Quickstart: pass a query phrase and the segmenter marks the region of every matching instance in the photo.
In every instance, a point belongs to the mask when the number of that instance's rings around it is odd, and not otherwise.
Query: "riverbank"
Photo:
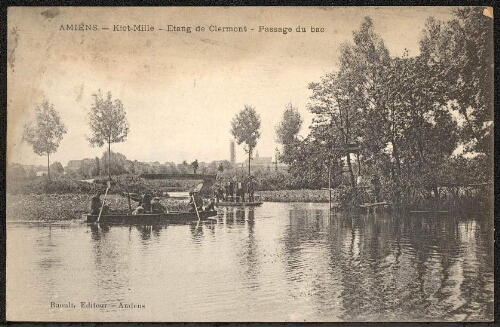
[[[88,212],[90,200],[93,195],[92,193],[85,194],[69,193],[64,194],[7,194],[6,204],[7,221],[54,221],[80,219],[83,214]],[[255,194],[260,195],[263,201],[280,202],[305,202],[328,203],[328,190],[282,190],[280,191],[260,191]],[[123,211],[129,208],[127,198],[116,194],[111,194],[106,197],[106,202],[109,206],[111,211]],[[163,198],[161,202],[171,210],[176,211],[182,211],[189,210],[187,200],[183,201]],[[131,204],[133,209],[138,204],[132,200]]]
[[[265,191],[260,191],[256,193],[261,196],[262,201],[279,202],[304,202],[325,203],[329,203],[329,194],[328,190],[318,190],[301,189],[297,190],[287,190]],[[335,202],[336,196],[335,191],[332,191],[332,201]]]
[[[92,195],[88,194],[46,194],[42,195],[36,194],[17,194],[15,195],[7,194],[6,204],[7,221],[54,221],[80,219],[83,214],[89,212],[89,206]],[[125,211],[129,208],[127,198],[115,194],[106,196],[106,201],[111,211]],[[161,199],[161,203],[168,207],[171,211],[184,211],[188,209],[188,202],[169,199]],[[132,200],[131,204],[133,209],[138,204]]]

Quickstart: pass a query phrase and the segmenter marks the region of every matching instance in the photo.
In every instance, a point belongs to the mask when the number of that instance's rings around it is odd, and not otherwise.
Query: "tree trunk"
[[[359,151],[358,149],[357,156],[358,172],[358,176],[361,176],[361,169],[359,155]]]
[[[433,209],[437,211],[439,207],[439,200],[440,202],[439,192],[438,188],[436,184],[435,183],[432,187],[432,188],[434,195],[434,199],[435,203],[434,206],[436,207]]]
[[[248,174],[251,175],[250,163],[251,161],[251,151],[252,153],[251,149],[252,150],[249,146],[249,153],[248,151],[249,155],[249,161],[248,170]]]
[[[48,152],[47,157],[47,166],[48,170],[47,173],[48,179],[50,182],[50,158],[49,160],[50,155]]]
[[[354,175],[350,158],[350,154],[348,152],[347,157],[347,162],[350,176],[351,180],[351,186],[354,188],[356,186],[355,179]]]
[[[394,159],[395,159],[397,171],[396,172],[396,177],[397,179],[400,175],[401,177],[401,166],[398,149],[395,143],[394,138],[391,142],[393,147],[393,151],[392,154]]]
[[[110,146],[111,142],[109,137],[108,139],[108,176],[109,180],[111,180],[110,167]]]

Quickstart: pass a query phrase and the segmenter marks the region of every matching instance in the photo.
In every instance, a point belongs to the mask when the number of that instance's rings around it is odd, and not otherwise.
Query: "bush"
[[[10,178],[7,187],[7,192],[11,194],[54,194],[77,193],[94,193],[100,190],[104,191],[106,189],[107,177],[100,176],[95,179],[94,183],[83,182],[66,175],[58,175],[51,178],[50,182],[47,177],[21,178]],[[146,190],[161,192],[186,191],[196,186],[199,182],[195,180],[150,180],[139,177],[135,175],[122,175],[120,176],[114,176],[109,194],[120,194],[128,192],[137,193]]]
[[[91,193],[96,191],[96,185],[75,180],[62,175],[58,176],[54,176],[50,181],[45,177],[41,177],[21,180],[20,179],[10,180],[7,186],[7,192],[11,194],[48,194],[79,193]]]

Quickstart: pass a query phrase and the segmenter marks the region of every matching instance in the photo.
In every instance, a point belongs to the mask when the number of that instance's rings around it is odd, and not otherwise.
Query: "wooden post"
[[[132,213],[132,209],[130,197],[130,194],[127,189],[127,197],[129,209],[129,212]]]
[[[100,210],[97,221],[95,222],[98,223],[100,222],[100,219],[102,212],[103,209],[105,204],[107,193],[108,195],[108,191],[110,187],[110,181],[108,181],[107,184],[107,186],[103,201],[102,202]]]
[[[328,185],[329,191],[329,206],[330,214],[332,209],[331,188],[331,166],[329,166],[328,169],[328,175],[329,181]]]

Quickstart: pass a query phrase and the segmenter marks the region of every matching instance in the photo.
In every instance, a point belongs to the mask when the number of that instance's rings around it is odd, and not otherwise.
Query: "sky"
[[[58,161],[65,165],[69,160],[100,157],[107,147],[92,148],[86,138],[91,132],[87,122],[93,94],[99,90],[121,100],[127,113],[130,131],[125,142],[111,145],[112,151],[123,153],[128,159],[146,162],[168,162],[229,160],[230,124],[233,117],[247,105],[253,106],[261,117],[261,135],[256,148],[260,156],[273,157],[277,145],[275,131],[289,102],[296,107],[304,119],[301,135],[307,135],[312,116],[307,109],[311,93],[307,84],[320,81],[321,76],[336,70],[341,43],[352,41],[352,32],[358,29],[365,15],[372,17],[375,32],[381,36],[392,56],[401,56],[407,48],[411,55],[418,55],[420,36],[428,17],[433,16],[439,20],[451,20],[451,7],[213,7],[209,8],[159,7],[120,8],[116,7],[10,7],[8,11],[8,101],[7,162],[46,166],[47,158],[36,155],[22,139],[23,126],[34,118],[34,107],[45,99],[52,103],[69,131],[64,136],[56,153],[51,155],[51,162]],[[208,31],[211,25],[248,27],[246,33]],[[114,31],[115,25],[135,25],[147,25],[155,31]],[[61,25],[96,25],[97,31],[61,30]],[[259,32],[259,27],[292,27],[292,33]],[[192,27],[191,33],[167,31],[168,25]],[[236,159],[239,163],[247,158],[242,145],[237,146]],[[296,33],[297,26],[306,27],[307,33]],[[324,29],[323,33],[311,33],[311,27]],[[195,32],[197,26],[205,27],[205,32]]]

